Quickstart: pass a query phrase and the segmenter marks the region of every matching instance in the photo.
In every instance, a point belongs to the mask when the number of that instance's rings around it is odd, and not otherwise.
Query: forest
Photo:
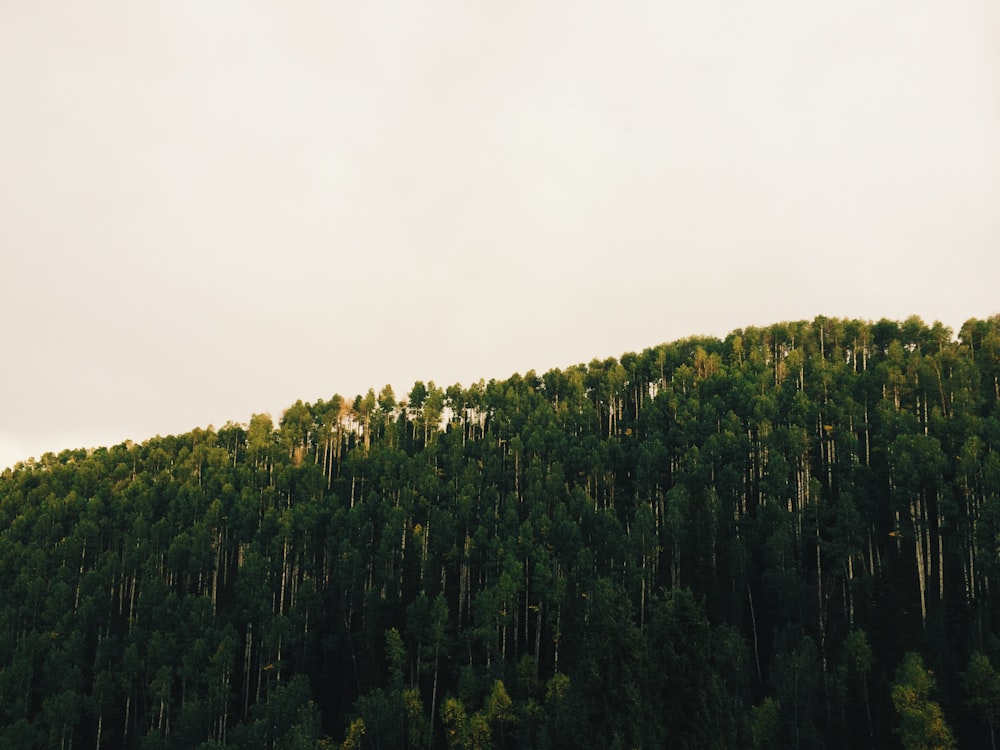
[[[957,333],[937,322],[824,318],[736,330],[724,338],[694,337],[561,369],[447,387],[417,381],[405,395],[390,388],[290,405],[278,419],[255,413],[248,422],[26,460],[0,474],[0,746],[12,748],[280,748],[441,748],[995,748],[1000,691],[1000,316],[966,322]]]

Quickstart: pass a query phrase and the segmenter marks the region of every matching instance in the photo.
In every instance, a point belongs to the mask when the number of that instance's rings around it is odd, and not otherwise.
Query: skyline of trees
[[[97,449],[48,454],[0,474],[0,735],[11,747],[566,747],[583,743],[617,747],[921,747],[992,742],[998,699],[997,589],[1000,546],[1000,317],[968,321],[956,335],[938,323],[817,319],[736,330],[723,339],[696,337],[548,372],[446,387],[420,381],[400,396],[391,387],[290,406],[277,421],[257,413],[248,422]]]

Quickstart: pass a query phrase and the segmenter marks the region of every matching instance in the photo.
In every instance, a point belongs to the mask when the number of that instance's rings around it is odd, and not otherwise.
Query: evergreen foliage
[[[391,389],[291,406],[276,424],[270,417],[131,444],[43,455],[0,475],[0,746],[18,748],[685,748],[988,747],[1000,706],[997,671],[1000,571],[1000,317],[966,322],[956,339],[939,323],[820,319],[733,331],[726,339],[694,338],[569,368],[445,388],[420,381],[400,400]]]

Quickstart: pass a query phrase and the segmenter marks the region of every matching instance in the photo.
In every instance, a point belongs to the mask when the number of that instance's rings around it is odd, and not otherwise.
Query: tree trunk
[[[914,533],[914,545],[918,578],[919,594],[922,626],[926,627],[926,583],[924,546],[922,522],[918,515],[919,511],[919,502],[911,499],[910,506],[911,520]]]

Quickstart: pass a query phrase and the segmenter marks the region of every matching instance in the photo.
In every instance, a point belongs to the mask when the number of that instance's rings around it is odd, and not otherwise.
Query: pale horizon
[[[723,336],[735,329],[817,317],[941,321],[956,333],[965,320],[1000,314],[1000,5],[984,0],[828,4],[771,0],[739,4],[517,2],[485,7],[452,2],[357,4],[340,2],[142,3],[110,0],[86,6],[42,1],[0,8],[0,254],[0,346],[0,468],[42,453],[144,440],[270,412],[276,421],[294,401],[355,395],[390,383],[400,398],[420,379],[443,386],[573,365],[697,335]]]

